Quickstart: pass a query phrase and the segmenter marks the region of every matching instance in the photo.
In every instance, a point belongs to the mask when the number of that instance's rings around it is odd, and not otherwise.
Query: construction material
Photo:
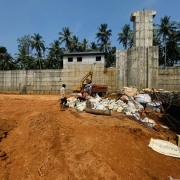
[[[93,109],[87,108],[86,107],[85,112],[90,113],[96,114],[100,115],[111,116],[111,112],[108,110],[103,110]]]
[[[180,148],[177,146],[167,141],[155,139],[151,138],[150,142],[148,146],[152,148],[155,151],[165,155],[175,157],[180,158]]]

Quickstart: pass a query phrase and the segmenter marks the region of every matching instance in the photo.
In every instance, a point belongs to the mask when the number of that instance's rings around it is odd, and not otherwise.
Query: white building
[[[63,68],[67,68],[67,67],[76,65],[76,64],[80,66],[81,65],[89,65],[100,64],[104,66],[106,57],[107,55],[107,53],[101,52],[73,52],[75,53],[64,54],[63,57]]]

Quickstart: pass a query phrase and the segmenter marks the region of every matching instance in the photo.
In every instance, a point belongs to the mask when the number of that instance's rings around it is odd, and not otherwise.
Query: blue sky
[[[39,33],[45,42],[46,47],[55,40],[59,38],[58,32],[61,32],[63,27],[69,27],[73,34],[79,37],[79,41],[82,41],[85,37],[89,43],[97,41],[95,34],[98,30],[97,29],[100,25],[105,23],[108,24],[108,29],[112,29],[112,35],[110,38],[112,46],[116,46],[117,49],[123,49],[122,45],[118,43],[117,38],[118,38],[117,34],[125,24],[130,24],[132,29],[132,22],[130,22],[131,12],[143,10],[144,7],[147,10],[156,10],[156,15],[154,19],[154,23],[159,23],[161,17],[167,16],[171,16],[170,20],[180,22],[180,15],[179,10],[180,4],[180,0],[0,0],[1,9],[0,12],[0,46],[5,46],[10,54],[14,57],[14,53],[18,53],[18,48],[17,39],[29,34],[34,36],[34,33]]]

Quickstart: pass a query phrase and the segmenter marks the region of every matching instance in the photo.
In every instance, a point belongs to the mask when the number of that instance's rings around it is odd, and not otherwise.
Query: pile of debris
[[[112,111],[115,111],[123,113],[127,115],[130,115],[134,117],[134,119],[142,123],[142,124],[146,124],[148,127],[152,128],[157,124],[154,120],[147,117],[142,117],[140,113],[146,109],[150,109],[152,111],[157,112],[161,112],[161,102],[156,100],[152,100],[150,95],[148,93],[144,93],[144,92],[139,93],[135,87],[124,87],[122,90],[117,92],[117,98],[116,99],[102,98],[97,95],[94,97],[88,96],[85,102],[80,102],[78,98],[74,96],[67,99],[68,101],[68,106],[75,109],[79,112],[83,112],[84,111],[97,114],[110,115]]]

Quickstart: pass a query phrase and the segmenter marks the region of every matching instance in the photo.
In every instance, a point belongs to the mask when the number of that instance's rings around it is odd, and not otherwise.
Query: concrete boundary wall
[[[80,85],[80,81],[85,74],[92,68],[94,73],[93,76],[93,82],[95,83],[108,85],[109,92],[113,92],[118,89],[120,89],[125,86],[127,86],[128,79],[127,78],[127,69],[126,64],[123,60],[126,55],[125,51],[118,51],[117,56],[117,62],[119,61],[116,68],[111,68],[93,67],[91,66],[82,68],[80,72],[78,66],[74,70],[72,69],[48,70],[22,70],[4,71],[0,71],[0,92],[12,93],[33,94],[59,94],[59,90],[64,82],[67,84],[67,92],[72,93],[72,87]],[[151,87],[159,89],[163,89],[171,91],[180,91],[180,67],[160,67],[159,66],[157,70],[157,61],[156,58],[153,62],[153,59],[149,68],[148,69],[149,75],[151,80],[156,82],[154,84],[158,83],[158,87],[154,87],[151,84]]]
[[[164,89],[170,91],[179,92],[180,90],[180,67],[159,67],[158,74],[158,88],[160,89]]]
[[[108,89],[110,93],[111,92],[115,90],[115,68],[104,68],[104,65],[95,65],[91,66],[91,65],[82,66],[75,65],[75,66],[72,70],[72,65],[70,68],[66,67],[65,69],[49,70],[22,70],[4,71],[0,71],[0,92],[12,93],[33,94],[59,94],[59,91],[61,87],[64,82],[67,86],[67,93],[72,93],[72,87],[77,86],[81,85],[80,84],[81,79],[89,72],[89,70],[93,69],[93,83],[99,84],[103,84],[108,85]]]

